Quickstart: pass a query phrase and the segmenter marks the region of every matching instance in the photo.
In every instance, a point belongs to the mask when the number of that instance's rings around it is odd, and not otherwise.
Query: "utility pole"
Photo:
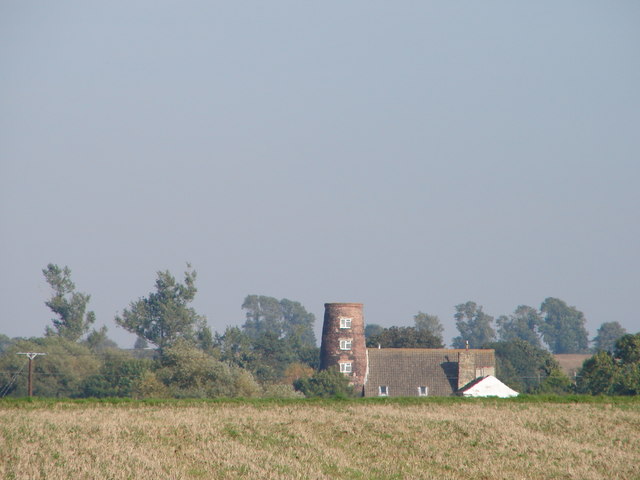
[[[28,352],[19,352],[18,355],[26,355],[29,361],[28,368],[28,396],[32,398],[33,390],[33,360],[39,355],[46,355],[46,353]]]

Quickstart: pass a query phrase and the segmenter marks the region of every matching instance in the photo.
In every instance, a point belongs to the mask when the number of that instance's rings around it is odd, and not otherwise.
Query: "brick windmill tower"
[[[363,303],[325,303],[325,309],[320,356],[320,369],[326,369],[332,367],[337,367],[339,371],[348,376],[356,391],[361,391],[366,381],[368,366],[367,351],[365,342],[363,308]]]

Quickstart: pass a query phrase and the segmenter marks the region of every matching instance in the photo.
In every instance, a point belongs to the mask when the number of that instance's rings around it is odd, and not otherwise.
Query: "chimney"
[[[475,359],[475,353],[467,348],[466,349],[458,352],[458,391],[476,378]]]

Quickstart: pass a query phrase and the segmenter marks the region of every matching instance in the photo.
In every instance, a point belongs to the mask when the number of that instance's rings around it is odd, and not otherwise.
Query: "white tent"
[[[475,380],[464,387],[459,391],[463,396],[474,397],[494,397],[505,398],[518,396],[518,393],[493,376],[489,375]]]

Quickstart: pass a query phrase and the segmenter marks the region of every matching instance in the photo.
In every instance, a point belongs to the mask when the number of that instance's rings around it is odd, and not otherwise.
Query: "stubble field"
[[[172,479],[467,479],[640,479],[640,402],[571,403],[486,400],[454,401],[346,401],[106,403],[44,402],[0,403],[0,476],[5,479],[127,479],[153,478]]]

